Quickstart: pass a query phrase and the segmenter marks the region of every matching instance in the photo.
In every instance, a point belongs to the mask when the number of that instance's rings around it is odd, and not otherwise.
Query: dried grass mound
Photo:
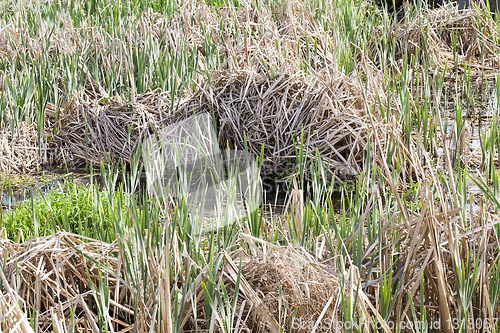
[[[102,106],[91,103],[81,103],[73,101],[68,110],[62,117],[59,125],[60,129],[54,137],[48,139],[51,152],[49,158],[51,163],[64,164],[73,167],[87,166],[91,162],[98,166],[101,160],[105,163],[117,163],[120,159],[126,162],[130,162],[140,147],[140,142],[157,128],[169,124],[170,120],[169,116],[170,102],[163,94],[151,92],[137,96],[135,103],[124,102],[119,99],[114,101],[111,105]]]
[[[222,147],[226,147],[228,143],[241,149],[245,147],[245,139],[250,151],[258,157],[264,145],[264,160],[262,169],[263,175],[292,174],[296,173],[296,147],[300,148],[302,131],[305,143],[309,143],[309,155],[314,156],[317,150],[320,154],[324,168],[331,180],[334,174],[346,178],[363,170],[365,161],[365,149],[369,139],[370,125],[364,110],[362,91],[353,79],[340,73],[326,81],[319,77],[308,76],[288,70],[273,78],[250,71],[222,72],[213,77],[211,83],[200,87],[197,93],[181,101],[178,110],[171,114],[169,98],[157,93],[150,93],[138,96],[135,103],[125,103],[118,101],[109,106],[73,103],[60,122],[60,130],[49,142],[52,149],[51,161],[72,166],[82,166],[92,162],[97,165],[100,161],[115,163],[120,159],[130,163],[145,136],[164,126],[196,114],[207,113],[214,114],[218,123],[219,142]],[[304,169],[309,173],[309,164]]]
[[[252,332],[310,332],[345,331],[349,325],[359,325],[355,322],[347,323],[342,320],[342,300],[356,305],[353,309],[357,316],[373,329],[373,324],[382,317],[370,300],[370,296],[357,288],[360,279],[358,269],[353,266],[343,271],[341,275],[333,271],[331,265],[322,263],[325,258],[318,252],[314,254],[307,251],[303,247],[285,246],[278,246],[244,233],[240,237],[250,246],[250,254],[242,256],[241,285],[239,294],[245,301],[240,305],[250,304],[250,311],[247,316],[242,316],[249,319],[242,322],[250,328]],[[226,253],[224,270],[231,281],[235,281],[238,267]],[[382,324],[381,331],[390,332],[386,325]]]
[[[491,16],[478,10],[459,11],[452,3],[438,9],[420,12],[418,16],[410,21],[407,13],[402,23],[394,23],[388,31],[383,27],[377,32],[378,38],[374,38],[370,48],[375,61],[380,63],[382,48],[382,40],[396,41],[395,58],[400,60],[398,66],[402,65],[402,59],[405,53],[425,57],[429,70],[436,71],[450,79],[454,77],[456,59],[458,67],[458,74],[463,75],[470,65],[470,79],[472,83],[481,83],[476,81],[482,79],[484,74],[485,79],[497,79],[500,58],[499,33],[497,25]],[[456,58],[454,54],[454,39],[456,43]]]
[[[0,254],[5,266],[5,276],[0,272],[4,286],[0,293],[0,326],[5,332],[6,325],[26,322],[27,308],[35,309],[36,315],[30,319],[35,321],[36,332],[52,331],[57,332],[70,331],[66,328],[73,327],[82,332],[100,332],[96,308],[100,298],[105,296],[92,291],[92,285],[99,286],[99,280],[106,279],[109,288],[110,310],[113,314],[114,326],[123,329],[130,328],[135,321],[134,313],[129,304],[130,298],[126,289],[118,283],[116,278],[103,272],[92,260],[116,273],[119,265],[117,244],[106,244],[79,236],[66,233],[33,239],[23,244],[16,244],[6,239],[0,240]],[[22,308],[17,307],[18,300],[22,300]],[[30,332],[19,327],[18,332]],[[6,331],[17,332],[13,327]],[[19,278],[16,280],[16,270]]]
[[[32,332],[31,325],[38,332],[69,332],[72,327],[77,332],[100,332],[104,326],[113,327],[115,332],[150,332],[157,318],[155,313],[159,303],[164,306],[165,294],[160,290],[147,288],[143,290],[130,289],[125,272],[129,270],[122,255],[128,256],[116,241],[109,244],[65,232],[45,237],[33,238],[21,245],[4,238],[0,242],[0,262],[5,269],[0,270],[2,285],[0,289],[0,327],[3,331],[16,332]],[[340,293],[347,297],[353,297],[352,287],[357,285],[357,276],[351,274],[344,287],[335,273],[301,248],[289,246],[276,246],[243,233],[241,238],[253,247],[252,258],[244,255],[238,293],[239,321],[244,331],[269,331],[278,333],[281,329],[299,325],[291,320],[293,312],[297,309],[296,317],[312,320],[338,322]],[[230,294],[234,295],[234,288],[239,269],[234,259],[225,252],[220,252],[215,259],[223,259],[224,265],[220,277],[224,279]],[[160,288],[166,287],[160,277],[166,273],[162,269],[161,259],[149,253],[148,264],[151,287]],[[196,318],[192,312],[191,298],[187,294],[181,329],[187,329]],[[357,295],[359,316],[371,316],[365,309],[366,295],[362,291]],[[110,313],[109,322],[103,323],[98,313],[106,310]],[[201,276],[195,280],[198,295],[202,295]],[[197,309],[203,311],[204,307],[202,297],[196,297]],[[286,318],[280,318],[286,306],[288,310]],[[214,332],[225,331],[220,327],[214,326]],[[115,276],[125,276],[125,283]],[[297,330],[305,333],[311,330],[307,328]],[[277,309],[279,299],[283,308]],[[200,274],[207,274],[207,266]],[[141,298],[144,293],[148,295],[145,299]],[[278,291],[282,287],[281,299]],[[99,308],[107,303],[107,308]],[[258,248],[254,242],[260,242]]]
[[[299,247],[289,246],[278,246],[244,233],[242,233],[240,238],[250,246],[250,254],[237,251],[231,256],[225,252],[220,252],[214,260],[223,260],[224,264],[216,280],[222,279],[230,299],[234,298],[234,289],[237,282],[239,286],[238,299],[236,308],[238,327],[243,332],[269,332],[273,333],[286,332],[321,332],[332,331],[338,328],[341,332],[347,323],[341,321],[342,316],[340,303],[342,299],[356,302],[355,312],[368,323],[372,323],[381,316],[370,303],[368,296],[361,290],[357,290],[359,274],[356,268],[352,267],[341,277],[314,255]],[[184,314],[181,329],[188,331],[195,326],[194,321],[198,321],[198,327],[202,327],[205,314],[202,298],[198,297],[197,316],[193,316],[191,306]],[[214,316],[214,332],[223,332],[222,323]],[[200,279],[196,279],[198,295],[201,291],[201,273]],[[238,276],[240,258],[241,260],[241,275]],[[384,332],[388,332],[383,326]]]
[[[334,174],[345,176],[358,173],[364,168],[365,150],[369,137],[369,121],[365,114],[362,93],[354,81],[340,73],[327,84],[322,79],[285,71],[277,75],[274,79],[249,71],[239,71],[231,74],[225,72],[214,78],[210,87],[206,86],[183,104],[176,113],[176,117],[187,117],[193,113],[214,112],[219,122],[219,143],[225,147],[227,142],[240,148],[245,147],[245,139],[250,151],[256,155],[260,156],[262,145],[264,149],[264,159],[262,170],[265,175],[288,174],[295,173],[297,160],[295,147],[300,148],[302,130],[305,143],[309,142],[310,156],[314,156],[317,150],[320,154],[325,168],[331,177]],[[304,170],[310,170],[307,165]]]
[[[38,145],[36,124],[29,125],[25,122],[21,122],[13,133],[8,129],[0,130],[0,174],[23,173],[28,173],[37,169],[41,163],[38,153],[39,145]]]
[[[322,265],[308,254],[291,246],[284,247],[272,247],[265,255],[261,253],[243,265],[242,274],[260,297],[276,321],[284,323],[285,331],[293,331],[291,327],[306,326],[306,328],[295,330],[299,332],[310,332],[309,322],[323,322],[322,319],[329,319],[332,323],[340,320],[339,311],[337,303],[343,291],[340,286],[338,277],[331,272],[327,267]],[[288,314],[285,318],[280,318],[280,312],[283,317],[286,310]],[[292,321],[294,312],[296,320]],[[282,308],[277,308],[280,303]],[[309,325],[304,325],[306,320]],[[281,288],[282,294],[278,294]]]

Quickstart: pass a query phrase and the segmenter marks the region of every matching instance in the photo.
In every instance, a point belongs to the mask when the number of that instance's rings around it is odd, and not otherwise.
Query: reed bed
[[[411,15],[408,10],[401,22],[395,23],[388,27],[381,26],[375,33],[380,37],[369,41],[368,48],[376,64],[383,65],[389,65],[382,60],[384,58],[381,53],[384,48],[382,44],[393,40],[394,61],[391,65],[396,67],[399,74],[403,69],[403,58],[412,57],[428,71],[445,76],[446,81],[453,80],[458,80],[457,75],[465,77],[475,86],[485,85],[487,81],[493,86],[498,75],[499,52],[498,35],[498,26],[493,17],[485,13],[486,9],[480,5],[476,8],[472,8],[466,11],[460,11],[452,3],[436,9],[419,11],[416,15]],[[485,93],[484,87],[479,93]]]
[[[43,10],[18,1],[0,5],[3,15],[0,29],[1,97],[0,172],[28,172],[42,163],[78,167],[101,164],[102,186],[74,196],[92,207],[80,215],[53,211],[49,197],[44,197],[48,211],[42,218],[35,213],[35,198],[21,212],[33,211],[33,236],[53,230],[54,234],[17,242],[3,238],[0,242],[0,329],[13,331],[106,332],[321,332],[335,329],[367,332],[417,331],[417,323],[443,332],[498,331],[500,277],[498,244],[500,196],[498,161],[500,142],[498,131],[498,25],[490,16],[476,9],[460,13],[450,4],[434,10],[423,7],[410,8],[401,22],[392,21],[383,9],[347,2],[252,1],[191,1],[161,5],[158,1],[124,2],[112,5],[104,2],[39,4]],[[242,220],[202,234],[193,233],[192,225],[203,217],[191,215],[185,204],[138,191],[141,172],[138,150],[146,137],[163,127],[202,112],[214,115],[220,147],[245,149],[254,154],[262,175],[284,180],[289,190],[281,214],[273,214],[273,205],[247,213]],[[467,150],[467,122],[488,116],[489,130],[480,133],[480,153]],[[471,182],[481,189],[479,195],[469,192]],[[0,226],[7,226],[0,209]]]
[[[344,237],[339,229],[337,241],[327,233],[321,235],[313,245],[280,245],[241,231],[234,240],[241,246],[231,246],[211,254],[215,269],[209,263],[188,281],[181,261],[195,263],[196,254],[185,253],[183,259],[176,254],[184,248],[184,241],[176,239],[172,242],[171,263],[174,283],[180,293],[173,303],[178,331],[188,331],[207,325],[217,332],[226,330],[228,325],[236,325],[244,331],[326,331],[327,327],[351,325],[370,331],[378,328],[385,332],[393,332],[395,323],[424,322],[428,325],[437,325],[445,331],[455,327],[454,318],[462,318],[465,311],[475,325],[477,320],[492,324],[499,310],[494,289],[490,276],[498,274],[495,260],[498,250],[497,226],[500,220],[489,203],[465,213],[462,208],[450,209],[457,197],[444,192],[450,184],[442,184],[431,176],[419,191],[415,200],[420,206],[412,212],[398,211],[398,203],[389,206],[391,210],[376,236],[358,234],[355,230]],[[166,291],[163,277],[165,257],[147,243],[157,241],[152,237],[142,238],[133,228],[111,244],[66,232],[40,238],[34,238],[21,244],[3,238],[1,244],[3,264],[2,329],[17,326],[19,332],[55,330],[60,332],[79,331],[99,332],[105,326],[115,331],[146,332],[159,325],[166,309],[161,299]],[[382,192],[365,193],[369,200],[363,208],[365,219],[359,227],[368,222],[371,210],[375,217]],[[380,295],[388,291],[383,288],[394,288],[389,304],[381,303]],[[140,256],[147,260],[140,273],[133,270]],[[306,219],[293,221],[298,229],[309,229]],[[392,250],[394,238],[398,239],[398,260]],[[216,294],[210,297],[209,286],[213,282]],[[359,241],[363,245],[361,253],[354,254]],[[391,224],[390,216],[400,218],[399,223]],[[298,203],[306,213],[310,204]],[[436,193],[442,200],[436,200],[432,193]],[[234,307],[223,309],[230,302]],[[143,249],[136,246],[145,241]],[[155,232],[153,227],[146,234]]]
[[[296,140],[301,130],[314,142],[311,152],[317,148],[326,160],[331,160],[331,174],[350,175],[359,173],[363,168],[367,132],[366,103],[371,106],[379,101],[387,107],[382,72],[373,70],[370,63],[356,66],[347,73],[342,70],[344,59],[335,51],[343,48],[338,31],[327,30],[329,22],[319,22],[309,5],[291,1],[285,6],[253,6],[243,2],[239,8],[232,6],[215,8],[203,2],[188,1],[168,17],[150,9],[134,14],[135,21],[108,27],[121,43],[114,43],[105,28],[91,25],[89,20],[78,18],[79,28],[74,27],[68,12],[60,17],[48,40],[43,41],[42,32],[52,27],[44,25],[33,34],[19,28],[20,16],[24,11],[6,21],[2,33],[6,59],[22,62],[26,61],[56,63],[55,70],[46,69],[51,81],[43,85],[37,84],[39,96],[46,95],[47,101],[26,94],[25,106],[40,109],[36,115],[19,111],[13,94],[6,104],[7,111],[0,125],[30,118],[37,121],[42,155],[41,162],[49,165],[86,166],[91,162],[124,160],[128,162],[147,132],[165,124],[176,112],[211,111],[207,104],[208,99],[222,123],[221,145],[230,140],[243,147],[243,133],[247,127],[255,129],[249,138],[251,150],[256,153],[266,138],[264,173],[281,174],[296,152],[291,137]],[[18,83],[6,80],[7,86],[20,90],[22,82],[32,89],[40,73]],[[144,81],[131,83],[128,71],[136,72]],[[370,79],[368,90],[358,78],[359,73]],[[384,120],[378,116],[372,119],[378,127]],[[292,113],[295,119],[291,124],[283,123]],[[166,65],[168,72],[163,72],[154,65]],[[260,102],[254,98],[262,99],[262,89],[266,89],[266,99]],[[124,93],[117,88],[125,85],[131,87]],[[242,118],[238,123],[228,121],[236,116]],[[252,117],[243,107],[255,113]],[[41,52],[45,59],[35,57]],[[235,92],[241,96],[232,100]],[[373,114],[380,115],[376,106]]]
[[[5,129],[0,132],[0,173],[5,174],[24,174],[35,171],[41,166],[42,160],[39,155],[39,151],[40,147],[38,143],[36,125],[23,122],[13,131],[9,129]]]
[[[24,57],[37,64],[37,53],[43,53],[45,61],[57,64],[50,80],[59,87],[55,92],[49,84],[42,91],[52,98],[46,105],[32,97],[25,104],[40,104],[43,120],[39,119],[42,143],[47,143],[48,149],[43,156],[43,162],[50,164],[82,165],[107,159],[108,153],[128,161],[132,150],[136,149],[144,131],[142,121],[146,117],[151,123],[150,130],[155,127],[152,118],[166,119],[178,108],[181,101],[201,97],[198,87],[203,86],[206,92],[212,89],[212,78],[206,78],[213,71],[224,70],[226,77],[235,75],[238,82],[243,72],[254,72],[259,79],[270,75],[276,78],[285,75],[294,77],[303,76],[298,72],[321,71],[332,94],[343,87],[341,81],[352,81],[353,77],[343,76],[336,70],[333,78],[329,78],[331,69],[335,70],[336,66],[332,50],[333,44],[330,34],[314,18],[308,7],[299,3],[291,3],[275,12],[264,6],[258,9],[242,2],[242,8],[228,7],[217,9],[202,2],[188,1],[170,17],[156,13],[151,8],[137,15],[133,23],[127,22],[128,26],[116,26],[114,33],[121,43],[113,43],[105,29],[82,19],[78,28],[74,27],[68,13],[58,18],[60,25],[54,26],[49,40],[44,41],[43,31],[52,27],[42,25],[35,35],[19,27],[20,17],[24,11],[4,22],[6,28],[2,32],[5,59],[23,62]],[[133,109],[131,117],[132,121],[111,116],[122,111],[111,101],[117,92],[116,86],[131,85],[124,103]],[[3,124],[12,123],[17,117],[13,95],[12,102],[5,106],[11,110],[4,115]],[[359,157],[355,151],[350,157],[358,161],[343,162],[347,173],[359,171]],[[273,162],[291,152],[291,143],[278,143],[279,155],[268,158]],[[153,88],[159,81],[160,96],[150,101],[151,92],[141,92],[140,86]],[[129,70],[141,73],[146,81],[131,83],[127,74]],[[295,133],[303,125],[309,126],[306,119],[289,130]],[[165,73],[153,66],[165,64],[170,71]],[[105,87],[106,73],[114,73],[110,83]],[[299,21],[295,17],[304,10],[306,14]],[[346,94],[350,94],[352,83],[347,83]],[[355,96],[360,109],[360,91]],[[166,101],[160,105],[155,100],[159,98]],[[308,49],[314,42],[314,54]],[[97,124],[104,127],[99,134]],[[235,128],[239,133],[241,143],[241,128]],[[28,81],[36,81],[36,77],[31,77]],[[286,65],[292,70],[282,70]],[[127,132],[133,127],[131,137]],[[170,109],[163,107],[170,102]],[[336,153],[335,159],[343,159]],[[137,68],[142,62],[144,69]],[[187,86],[180,82],[191,82]],[[168,58],[174,58],[170,65]],[[310,78],[299,79],[308,82]],[[145,113],[151,116],[138,116]],[[268,84],[273,85],[271,77]],[[144,108],[148,111],[136,111]],[[125,144],[131,138],[133,142]]]

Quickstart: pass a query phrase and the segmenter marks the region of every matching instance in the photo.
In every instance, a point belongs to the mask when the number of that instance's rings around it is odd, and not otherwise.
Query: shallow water
[[[74,183],[78,185],[88,184],[90,181],[90,175],[84,172],[78,171],[63,173],[56,171],[45,171],[41,174],[27,175],[11,177],[10,182],[6,181],[3,182],[0,187],[0,203],[3,209],[8,209],[13,207],[32,198],[40,198],[42,195],[50,193],[53,191],[62,191],[62,185],[66,182]]]
[[[483,139],[483,135],[490,130],[493,120],[493,115],[491,110],[483,110],[480,112],[478,111],[467,118],[463,117],[463,140],[462,161],[466,163],[470,169],[479,168],[481,163],[482,153],[482,148],[481,144]],[[457,124],[455,114],[453,110],[449,110],[444,113],[443,125],[447,128],[445,134],[447,146],[452,158],[455,150],[457,139],[455,133]],[[441,143],[437,153],[440,160],[439,167],[442,168],[444,161],[444,150]],[[439,127],[438,128],[438,138],[441,138]]]

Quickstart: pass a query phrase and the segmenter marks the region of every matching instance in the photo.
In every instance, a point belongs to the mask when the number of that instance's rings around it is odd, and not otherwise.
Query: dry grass
[[[491,307],[489,281],[492,271],[498,263],[498,240],[493,228],[500,222],[497,214],[481,199],[481,208],[463,207],[453,176],[446,180],[414,136],[404,144],[401,125],[393,115],[402,113],[401,105],[390,104],[382,64],[382,47],[377,38],[369,42],[369,52],[356,54],[359,63],[351,75],[343,75],[333,52],[337,45],[334,36],[317,24],[308,6],[290,0],[276,12],[242,3],[242,9],[223,8],[218,11],[201,2],[188,1],[170,21],[151,11],[143,13],[134,42],[141,45],[146,34],[165,39],[172,48],[182,38],[190,47],[204,42],[203,28],[212,32],[212,43],[221,45],[222,71],[212,71],[210,60],[200,53],[199,74],[194,80],[198,89],[181,97],[158,91],[135,95],[129,103],[118,97],[107,104],[102,99],[110,96],[89,75],[85,91],[69,100],[58,121],[51,113],[47,119],[47,162],[82,167],[90,162],[115,164],[120,159],[130,162],[143,139],[157,129],[195,113],[209,112],[216,115],[220,143],[247,147],[258,156],[264,146],[263,175],[297,174],[294,138],[298,144],[303,130],[311,158],[318,150],[330,179],[335,175],[344,178],[370,169],[366,161],[368,151],[378,173],[352,229],[346,237],[326,244],[327,232],[316,238],[312,250],[298,245],[279,246],[249,235],[246,229],[238,235],[239,249],[228,254],[224,250],[214,255],[214,262],[221,258],[223,266],[215,281],[224,281],[233,297],[238,268],[236,263],[242,261],[241,282],[236,319],[243,331],[277,331],[293,326],[292,315],[318,323],[327,318],[335,322],[346,318],[341,313],[342,302],[356,301],[353,315],[369,323],[363,331],[375,331],[375,322],[380,320],[384,332],[392,331],[385,322],[413,321],[421,317],[421,304],[429,321],[439,320],[445,326],[448,319],[460,317],[464,311],[462,298],[457,292],[472,288],[469,318],[496,318],[500,311]],[[111,328],[144,333],[153,330],[160,302],[171,292],[162,278],[173,264],[174,283],[182,285],[185,265],[199,264],[185,252],[183,240],[173,239],[171,263],[150,253],[143,271],[157,288],[136,291],[118,278],[127,269],[121,256],[128,255],[120,242],[107,244],[65,232],[19,244],[4,239],[0,243],[0,257],[5,258],[4,288],[0,297],[0,323],[12,331],[27,332],[28,309],[35,309],[34,324],[38,330],[65,332],[71,324],[83,331],[99,332],[98,305],[103,296],[110,298]],[[480,92],[482,79],[492,82],[498,77],[498,32],[489,18],[474,11],[459,13],[450,5],[378,30],[378,35],[396,39],[395,60],[391,68],[401,75],[404,53],[413,54],[429,62],[427,68],[434,73],[443,74],[448,83],[453,83],[470,68],[470,83]],[[35,128],[22,125],[12,140],[8,131],[0,134],[0,172],[23,172],[38,165]],[[181,329],[190,330],[207,320],[202,285],[209,277],[207,264],[196,279],[185,301],[186,308],[180,313]],[[383,278],[391,274],[396,308],[383,319],[380,302]],[[12,22],[10,28],[0,32],[0,51],[5,57],[19,51],[8,45],[22,34]],[[414,179],[422,180],[413,206],[405,202],[400,192]],[[377,237],[370,239],[363,231],[370,222],[366,217],[379,208]],[[438,162],[450,177],[454,174],[449,151],[445,148]],[[78,43],[78,38],[67,38],[74,46],[54,42],[51,52],[70,52]],[[88,28],[96,34],[95,52],[105,45],[104,32]],[[223,323],[213,314],[211,331],[223,331]],[[292,211],[304,213],[303,197],[292,203]],[[353,248],[360,244],[359,266],[353,264]],[[393,161],[400,161],[402,177],[389,168]],[[314,38],[318,51],[311,56],[306,45]],[[104,274],[107,290],[97,293]],[[114,60],[126,67],[127,58],[115,56]],[[32,39],[28,45],[34,50],[41,46]],[[455,37],[457,49],[455,54],[451,45]],[[408,103],[416,104],[416,92]],[[433,119],[442,127],[440,115]],[[194,316],[192,300],[198,305]],[[382,118],[381,108],[390,115]],[[437,144],[448,146],[444,139]],[[466,267],[470,261],[476,269]]]
[[[317,150],[323,158],[324,167],[331,180],[334,174],[343,178],[360,173],[366,166],[366,146],[371,139],[370,131],[374,125],[379,134],[388,133],[388,125],[382,123],[381,119],[372,117],[372,124],[365,110],[364,95],[358,81],[337,72],[329,77],[329,81],[307,77],[291,71],[284,72],[274,79],[251,71],[226,72],[212,76],[210,84],[202,85],[194,95],[182,100],[177,111],[172,114],[169,110],[170,101],[157,92],[137,96],[136,103],[116,103],[106,106],[73,103],[62,117],[59,125],[61,129],[49,143],[52,149],[51,160],[56,163],[82,167],[91,160],[95,165],[101,161],[115,163],[120,159],[129,162],[142,141],[156,129],[194,114],[207,113],[215,114],[218,124],[219,141],[222,146],[230,145],[243,149],[246,140],[250,151],[258,157],[264,145],[263,175],[296,174],[295,167],[290,171],[290,165],[295,165],[297,160],[295,148],[300,148],[301,132],[309,143],[309,157],[314,156]],[[308,164],[304,170],[309,172]]]
[[[456,74],[463,76],[470,69],[470,81],[475,85],[480,85],[482,79],[493,83],[499,74],[498,66],[500,59],[500,48],[498,42],[499,34],[497,25],[490,15],[485,15],[479,8],[460,12],[452,3],[438,9],[420,12],[414,17],[410,18],[408,11],[401,23],[394,23],[388,30],[383,26],[376,34],[381,38],[374,38],[368,47],[376,62],[380,64],[382,46],[378,43],[383,39],[390,42],[393,38],[396,42],[395,49],[395,61],[392,65],[401,72],[404,55],[414,56],[421,64],[425,61],[428,70],[440,75],[444,75],[448,81],[457,79]]]
[[[27,309],[34,309],[37,315],[31,317],[37,332],[53,329],[60,332],[68,332],[71,326],[78,327],[79,330],[100,332],[96,308],[102,297],[110,297],[110,311],[114,312],[114,327],[129,328],[135,323],[136,317],[130,305],[130,292],[112,275],[108,275],[108,270],[117,273],[117,268],[120,264],[117,244],[105,244],[72,234],[62,233],[55,235],[31,240],[22,244],[15,244],[5,239],[1,240],[0,251],[5,261],[5,277],[4,284],[10,285],[11,291],[1,295],[8,305],[22,299],[21,313],[26,317]],[[16,323],[20,321],[19,309],[12,305],[13,312],[8,308],[2,308],[3,323]],[[104,277],[108,283],[107,295],[98,295],[93,287],[98,286]],[[3,330],[16,331],[12,328],[2,327]],[[93,263],[92,260],[99,263],[101,267]],[[21,332],[28,332],[22,328]]]
[[[252,152],[259,153],[264,142],[266,160],[264,166],[265,173],[281,173],[294,154],[291,136],[297,138],[301,130],[311,134],[312,147],[317,148],[326,160],[331,156],[331,174],[345,175],[358,173],[364,169],[364,151],[370,126],[381,126],[382,120],[378,115],[378,102],[387,108],[387,94],[382,70],[377,69],[381,51],[380,38],[374,38],[367,47],[373,63],[361,52],[359,65],[354,75],[342,75],[334,53],[336,37],[319,25],[306,5],[291,1],[272,14],[266,6],[258,9],[245,3],[238,9],[227,7],[217,10],[201,2],[186,2],[170,21],[151,10],[144,12],[138,21],[133,43],[142,46],[146,52],[150,52],[144,44],[147,36],[157,39],[162,38],[171,50],[177,50],[177,40],[183,40],[190,47],[203,44],[206,37],[204,31],[211,31],[211,41],[220,46],[223,72],[212,76],[208,82],[203,74],[211,71],[213,60],[200,53],[198,62],[197,91],[176,99],[180,114],[215,110],[221,124],[221,142],[228,140],[242,146],[244,130],[251,129],[247,134]],[[50,149],[41,157],[45,163],[81,166],[108,160],[115,162],[120,158],[127,162],[146,132],[170,122],[172,99],[169,92],[141,94],[128,103],[116,98],[110,104],[101,101],[110,96],[84,67],[86,75],[86,90],[69,97],[57,123],[54,117],[47,117],[44,141]],[[452,35],[457,37],[458,72],[463,74],[466,63],[474,70],[470,75],[475,87],[480,87],[482,77],[491,81],[498,74],[494,22],[477,12],[458,13],[454,7],[448,6],[393,25],[389,31],[382,27],[378,35],[397,41],[395,59],[402,59],[403,53],[416,54],[417,50],[435,61],[428,68],[441,74],[446,69],[447,77],[451,77],[455,70],[453,62]],[[67,23],[53,33],[50,53],[70,55],[82,47],[82,31],[92,36],[93,43],[89,52],[110,57],[109,66],[128,68],[122,46],[110,49],[104,32],[94,27],[80,27],[78,33]],[[18,45],[35,52],[41,43],[22,33],[13,20],[2,33],[6,52],[22,52]],[[374,107],[375,117],[370,122],[366,116],[367,106]],[[367,88],[358,81],[357,74],[362,74],[368,82]],[[400,73],[402,60],[394,64]],[[397,125],[390,128],[398,132]],[[314,43],[315,53],[310,51]],[[111,72],[113,67],[104,69]]]
[[[5,174],[25,174],[36,170],[41,164],[41,160],[38,153],[39,147],[38,143],[36,125],[23,122],[13,131],[7,129],[0,132],[0,173]]]
[[[136,97],[136,103],[123,102],[119,99],[109,105],[101,106],[94,103],[79,104],[76,100],[68,105],[59,122],[55,125],[60,128],[56,135],[50,140],[49,147],[52,148],[49,155],[49,162],[56,164],[61,164],[73,167],[88,166],[90,161],[99,166],[100,162],[116,164],[120,159],[128,163],[140,147],[140,142],[157,129],[169,124],[172,120],[169,109],[170,102],[164,94],[158,93],[147,93]]]
[[[173,49],[177,40],[183,39],[189,44],[203,44],[202,25],[211,32],[213,41],[221,43],[225,71],[211,74],[210,80],[198,78],[198,90],[178,101],[175,113],[169,109],[170,96],[150,93],[137,96],[135,102],[101,106],[75,99],[62,117],[60,130],[50,142],[52,163],[64,163],[74,166],[82,166],[89,162],[108,161],[108,154],[114,163],[120,158],[127,162],[146,133],[179,117],[184,118],[193,113],[214,112],[218,121],[221,146],[228,141],[242,149],[245,135],[251,151],[259,156],[263,144],[265,160],[263,167],[264,174],[281,174],[295,162],[294,138],[298,144],[302,129],[306,137],[310,133],[311,155],[318,148],[330,177],[336,174],[344,178],[360,172],[365,166],[365,148],[369,139],[369,122],[366,114],[365,99],[373,104],[377,97],[380,77],[373,73],[371,85],[375,88],[364,94],[356,75],[347,76],[339,71],[331,52],[333,43],[330,34],[320,26],[301,4],[289,2],[282,12],[272,13],[265,6],[259,10],[248,5],[240,9],[222,8],[216,16],[216,10],[201,3],[188,3],[190,10],[180,11],[167,26],[162,17],[150,12],[143,14],[139,31],[149,31],[154,37],[165,31],[163,36]],[[202,57],[198,67],[201,74],[209,71],[209,59]],[[317,52],[311,56],[306,45],[314,42]],[[228,33],[238,27],[238,37]],[[224,17],[223,26],[219,25],[218,15]],[[384,126],[377,117],[374,126]],[[295,16],[302,12],[301,22]],[[129,136],[129,125],[134,127]]]
[[[182,104],[177,113],[184,116],[194,113],[214,111],[219,123],[219,140],[224,146],[227,141],[232,146],[243,148],[246,140],[250,151],[259,157],[263,145],[264,150],[263,175],[281,174],[287,171],[295,174],[296,170],[285,169],[296,162],[296,153],[295,148],[300,146],[302,130],[305,138],[309,137],[309,152],[312,157],[316,149],[320,152],[330,176],[336,174],[343,177],[359,173],[364,167],[364,153],[368,138],[368,127],[363,108],[361,91],[355,81],[339,73],[327,84],[319,80],[310,81],[298,74],[284,72],[274,79],[249,71],[230,73],[221,73],[213,79],[211,87],[204,87],[191,99]]]
[[[321,263],[309,253],[303,249],[286,246],[273,246],[272,244],[260,241],[261,248],[256,248],[256,255],[244,261],[242,273],[252,287],[261,298],[275,320],[283,325],[286,331],[291,331],[293,324],[293,314],[298,318],[308,318],[313,321],[317,321],[320,326],[323,319],[328,319],[334,322],[340,322],[341,318],[339,305],[341,293],[345,293],[348,298],[348,289],[340,286],[338,274],[332,271],[330,267]],[[254,240],[247,235],[243,235],[243,239],[251,244]],[[298,332],[310,332],[310,329],[299,329]],[[265,327],[258,327],[262,330]],[[261,249],[265,249],[265,254]]]

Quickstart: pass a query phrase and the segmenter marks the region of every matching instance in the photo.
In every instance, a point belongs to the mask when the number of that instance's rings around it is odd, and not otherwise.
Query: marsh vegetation
[[[361,0],[231,0],[25,1],[0,2],[0,163],[2,199],[28,183],[30,188],[23,200],[5,200],[0,208],[0,330],[10,332],[324,332],[333,330],[359,332],[498,332],[500,310],[499,184],[500,37],[498,21],[481,5],[461,12],[452,4],[432,9],[422,2],[410,3],[399,20],[386,8]],[[186,203],[148,190],[143,143],[168,126],[204,113],[210,114],[220,149],[249,153],[263,181],[262,204],[244,211],[237,221],[199,233],[192,227],[202,215],[193,214]],[[55,186],[42,189],[24,177],[50,169],[62,172]],[[76,184],[70,175],[78,169],[88,174],[86,182]],[[243,203],[257,202],[252,193]]]

